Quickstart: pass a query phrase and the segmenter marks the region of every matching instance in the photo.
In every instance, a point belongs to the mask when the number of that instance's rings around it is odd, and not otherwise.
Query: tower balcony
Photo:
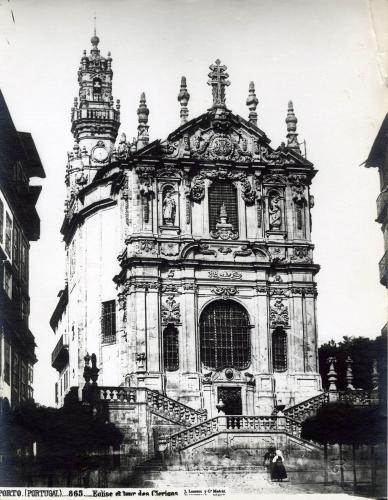
[[[388,287],[388,250],[387,250],[382,258],[379,263],[380,283],[385,286]]]
[[[120,117],[120,112],[112,108],[107,109],[101,108],[102,109],[81,108],[77,108],[79,109],[74,109],[72,117],[73,122],[78,120],[97,121],[97,122],[104,121],[119,121]]]
[[[377,204],[377,217],[376,221],[380,223],[384,223],[384,222],[387,217],[388,213],[388,189],[387,189],[383,191],[382,191],[378,197],[376,202]]]
[[[68,334],[63,334],[60,338],[54,349],[52,353],[52,367],[56,369],[59,373],[65,367],[69,360],[69,355],[68,351],[69,343],[69,339]]]

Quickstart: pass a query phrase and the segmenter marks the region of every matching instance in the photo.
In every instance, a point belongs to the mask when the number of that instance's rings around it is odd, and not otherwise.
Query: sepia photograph
[[[261,498],[300,495],[346,498],[387,498],[388,99],[388,0],[0,0],[0,496],[116,496]]]

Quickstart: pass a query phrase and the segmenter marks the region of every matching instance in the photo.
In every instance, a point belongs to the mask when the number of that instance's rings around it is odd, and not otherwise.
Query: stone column
[[[160,339],[159,316],[160,318],[159,309],[159,295],[158,282],[154,280],[149,283],[148,287],[145,291],[145,304],[146,324],[145,322],[146,330],[145,332],[147,349],[146,355],[147,357],[147,371],[151,373],[160,373]]]
[[[305,372],[305,366],[304,354],[305,348],[305,331],[304,310],[304,306],[302,292],[300,289],[293,288],[291,324],[291,330],[288,331],[289,342],[288,343],[289,350],[288,355],[288,370],[295,372]]]
[[[316,338],[315,309],[315,298],[313,289],[307,289],[304,298],[304,308],[305,338],[304,342],[305,372],[317,372],[317,362],[316,355],[317,351]]]

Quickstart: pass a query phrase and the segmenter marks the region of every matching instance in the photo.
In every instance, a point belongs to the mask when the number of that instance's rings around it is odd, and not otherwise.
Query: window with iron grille
[[[287,368],[287,335],[285,331],[281,328],[277,328],[273,331],[272,338],[272,345],[273,367],[274,371],[285,371]]]
[[[225,204],[227,215],[227,223],[232,224],[233,228],[233,231],[238,232],[239,227],[238,222],[237,194],[237,190],[231,182],[225,181],[216,181],[208,188],[209,210],[209,227],[210,231],[216,231],[216,225],[219,221],[220,215],[220,211],[222,204]]]
[[[10,367],[11,369],[10,358],[10,346],[7,341],[4,341],[4,380],[9,386],[10,384],[10,380],[11,372]]]
[[[251,359],[251,345],[248,316],[244,308],[236,302],[228,300],[220,300],[211,303],[203,312],[201,316],[200,325],[201,361],[206,367],[214,369],[222,369],[228,367],[233,367],[237,369],[244,369],[249,366]]]
[[[14,224],[13,229],[13,248],[12,252],[13,264],[18,268],[19,268],[20,256],[20,232],[16,224]]]
[[[102,342],[114,342],[116,339],[116,322],[115,299],[110,301],[102,302],[101,326],[102,330]]]
[[[165,370],[170,371],[174,371],[178,370],[179,366],[179,347],[178,332],[176,328],[172,325],[168,325],[165,329],[163,333],[163,350],[164,366]]]
[[[12,234],[12,220],[8,213],[6,213],[6,220],[5,241],[5,250],[9,257],[11,257]]]

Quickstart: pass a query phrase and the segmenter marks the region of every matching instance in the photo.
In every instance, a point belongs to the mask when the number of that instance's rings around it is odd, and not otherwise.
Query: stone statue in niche
[[[166,225],[174,225],[175,221],[176,209],[176,203],[173,197],[173,191],[172,189],[168,189],[165,193],[163,203],[163,224]]]
[[[271,193],[269,200],[269,226],[270,230],[280,230],[282,221],[282,218],[280,202],[280,196],[276,193]]]

